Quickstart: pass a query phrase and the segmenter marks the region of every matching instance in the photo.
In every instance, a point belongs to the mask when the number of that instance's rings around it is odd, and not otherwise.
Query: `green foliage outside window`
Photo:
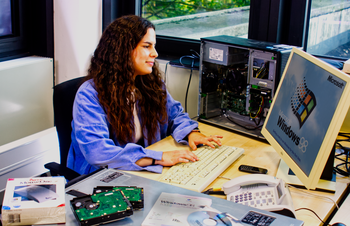
[[[142,5],[143,17],[151,20],[155,20],[180,16],[195,14],[200,13],[220,10],[241,7],[250,5],[250,0],[142,0]]]

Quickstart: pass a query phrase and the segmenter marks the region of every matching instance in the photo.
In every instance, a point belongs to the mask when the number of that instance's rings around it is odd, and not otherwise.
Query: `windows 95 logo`
[[[315,96],[313,92],[307,88],[305,78],[304,78],[302,82],[297,87],[294,94],[291,98],[291,106],[293,113],[299,121],[299,128],[301,128],[308,118],[314,109],[316,105],[316,100]],[[281,129],[301,151],[305,153],[308,145],[308,141],[303,137],[300,138],[293,130],[291,125],[291,121],[281,111],[279,117],[277,121],[277,124]]]
[[[297,118],[299,122],[299,128],[301,128],[314,109],[316,105],[316,100],[315,96],[312,91],[308,89],[304,78],[303,82],[298,85],[300,86],[297,86],[296,91],[292,97],[291,100],[292,111]]]

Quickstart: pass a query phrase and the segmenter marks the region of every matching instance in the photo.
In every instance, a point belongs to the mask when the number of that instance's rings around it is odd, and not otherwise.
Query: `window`
[[[350,0],[334,0],[330,1],[320,0],[312,0],[308,34],[307,51],[311,54],[315,55],[348,59],[350,58]]]
[[[2,11],[0,13],[0,62],[3,61],[14,59],[30,55],[35,55],[49,57],[54,57],[53,25],[53,0],[37,1],[13,0],[0,0],[0,7]],[[5,20],[11,18],[11,23],[8,22],[4,24]],[[12,13],[9,17],[8,13]]]
[[[248,32],[249,13],[250,5],[250,0],[224,0],[220,1],[206,0],[188,0],[184,1],[170,0],[142,0],[142,16],[152,21],[156,27],[157,35],[181,38],[195,39],[198,40],[202,37],[206,37],[218,35],[224,35],[237,36],[247,38]]]
[[[350,50],[348,46],[350,34],[350,0],[295,0],[291,1],[273,0],[158,0],[132,0],[128,1],[116,0],[103,0],[105,9],[115,11],[115,17],[111,19],[107,23],[120,16],[132,13],[142,16],[152,21],[156,25],[157,39],[157,49],[160,58],[175,58],[189,53],[191,48],[199,52],[200,44],[200,38],[218,35],[229,35],[259,40],[300,46],[313,55],[327,57],[337,58],[342,60],[350,58]],[[109,7],[107,3],[111,5],[116,7]]]
[[[11,1],[9,0],[0,0],[0,37],[2,36],[11,35],[12,33],[12,18],[11,13],[12,15],[11,6]]]

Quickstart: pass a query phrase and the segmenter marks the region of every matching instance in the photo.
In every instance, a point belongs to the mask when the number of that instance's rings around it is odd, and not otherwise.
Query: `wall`
[[[32,56],[6,61],[0,63],[0,147],[8,143],[32,134],[36,133],[54,126],[53,113],[52,89],[53,81],[53,62],[51,58],[39,57]]]
[[[34,177],[48,171],[44,168],[44,164],[51,161],[60,162],[57,136],[53,116],[53,101],[52,97],[53,91],[53,60],[50,58],[31,56],[6,61],[0,63],[0,165],[0,202],[1,204],[2,195],[1,191],[5,188],[7,179],[18,177]]]
[[[166,65],[167,65],[166,73],[163,77],[163,79],[169,92],[174,99],[180,102],[185,110],[185,106],[186,92],[191,72],[191,70],[189,69],[171,66],[172,65],[167,64],[169,62],[161,59],[158,59],[159,64],[161,71],[165,72]],[[187,112],[191,118],[198,116],[199,90],[199,70],[193,70],[188,93],[187,102]]]
[[[55,64],[55,80],[57,84],[73,78],[82,76],[86,74],[89,65],[90,59],[102,33],[102,0],[54,0],[54,16]]]

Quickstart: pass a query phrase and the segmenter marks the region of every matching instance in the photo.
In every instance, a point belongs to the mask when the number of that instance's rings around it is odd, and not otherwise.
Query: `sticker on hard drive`
[[[105,174],[101,175],[101,177],[100,181],[108,183],[117,178],[125,174],[118,172],[114,172],[112,173],[108,173],[107,175]]]

